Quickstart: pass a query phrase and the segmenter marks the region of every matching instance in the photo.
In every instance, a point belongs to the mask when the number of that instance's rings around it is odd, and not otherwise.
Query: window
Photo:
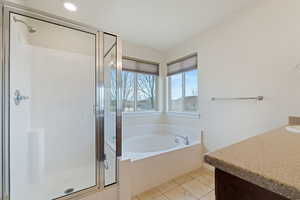
[[[169,93],[168,98],[168,110],[176,112],[198,112],[198,80],[197,59],[197,55],[193,53],[193,55],[183,58],[168,64],[168,89]]]
[[[122,74],[122,91],[123,103],[123,107],[124,111],[128,112],[136,110],[135,109],[135,104],[134,93],[134,89],[135,83],[134,85],[135,77],[135,73],[133,72],[123,71]]]
[[[137,103],[136,107],[138,111],[149,110],[156,110],[156,96],[157,98],[156,91],[156,82],[157,76],[155,75],[141,74],[137,74]]]
[[[123,83],[122,88],[123,106],[124,112],[147,111],[152,111],[157,110],[157,84],[159,71],[158,68],[159,64],[126,57],[123,57],[123,66],[122,79]]]
[[[169,77],[169,86],[170,92],[169,111],[181,111],[182,99],[183,95],[182,94],[183,89],[182,87],[183,79],[182,74],[176,74]]]

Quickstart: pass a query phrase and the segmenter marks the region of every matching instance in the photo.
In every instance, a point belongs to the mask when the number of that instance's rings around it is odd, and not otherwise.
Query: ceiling
[[[123,39],[133,43],[150,47],[159,50],[167,50],[205,30],[219,23],[228,17],[232,16],[235,12],[252,6],[257,0],[72,0],[78,7],[78,12],[67,12],[63,7],[62,0],[24,0],[26,5],[38,9],[98,27],[106,31],[115,33],[121,36]]]

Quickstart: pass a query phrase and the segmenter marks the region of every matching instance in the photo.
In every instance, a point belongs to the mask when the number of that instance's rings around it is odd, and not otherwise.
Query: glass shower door
[[[10,169],[10,200],[48,200],[58,198],[85,190],[95,188],[99,183],[97,167],[97,154],[96,113],[96,81],[97,77],[96,58],[96,34],[90,33],[21,15],[9,12],[9,19],[9,74],[9,93],[10,97],[9,108],[9,149],[10,159],[9,163]]]
[[[104,166],[105,170],[104,171],[105,181],[104,185],[107,186],[111,185],[117,182],[118,176],[118,156],[120,156],[120,128],[121,124],[120,115],[120,96],[119,92],[120,86],[120,72],[121,74],[120,66],[118,62],[121,56],[119,51],[120,47],[118,41],[118,37],[110,34],[104,34],[104,95],[104,105],[105,103],[104,112]]]

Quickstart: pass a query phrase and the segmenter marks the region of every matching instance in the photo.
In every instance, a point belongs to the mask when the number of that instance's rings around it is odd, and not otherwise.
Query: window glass
[[[193,70],[185,72],[184,72],[169,76],[169,111],[180,112],[197,112],[198,110],[198,70]]]
[[[137,73],[137,111],[144,111],[155,110],[156,104],[156,76],[154,75],[152,75]]]
[[[183,94],[182,96],[183,88],[182,90],[183,81],[182,83],[183,79],[182,74],[177,74],[169,77],[170,83],[169,87],[170,91],[170,94],[171,98],[169,102],[169,110],[174,111],[181,111],[182,104],[182,100]]]
[[[112,68],[111,71],[111,90],[110,88],[111,93],[110,97],[111,97],[110,101],[110,105],[109,110],[112,112],[116,112],[116,108],[117,104],[116,106],[117,101],[116,96],[117,98],[117,89],[116,80],[117,70],[114,68]]]
[[[122,92],[123,104],[123,108],[125,112],[130,112],[134,111],[134,90],[134,83],[135,77],[134,79],[134,74],[133,72],[123,71],[122,74]]]
[[[185,95],[183,105],[183,110],[186,112],[190,112],[197,111],[198,109],[198,70],[194,70],[186,72],[185,73]]]
[[[123,106],[124,112],[145,111],[152,111],[157,109],[157,77],[156,75],[152,75],[141,73],[125,71],[122,72],[123,83],[122,88],[123,102]]]

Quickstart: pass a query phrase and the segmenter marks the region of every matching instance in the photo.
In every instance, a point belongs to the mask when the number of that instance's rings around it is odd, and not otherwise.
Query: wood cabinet
[[[215,186],[216,200],[288,200],[288,199],[284,197],[253,184],[237,177],[218,169],[216,169],[215,172]]]

